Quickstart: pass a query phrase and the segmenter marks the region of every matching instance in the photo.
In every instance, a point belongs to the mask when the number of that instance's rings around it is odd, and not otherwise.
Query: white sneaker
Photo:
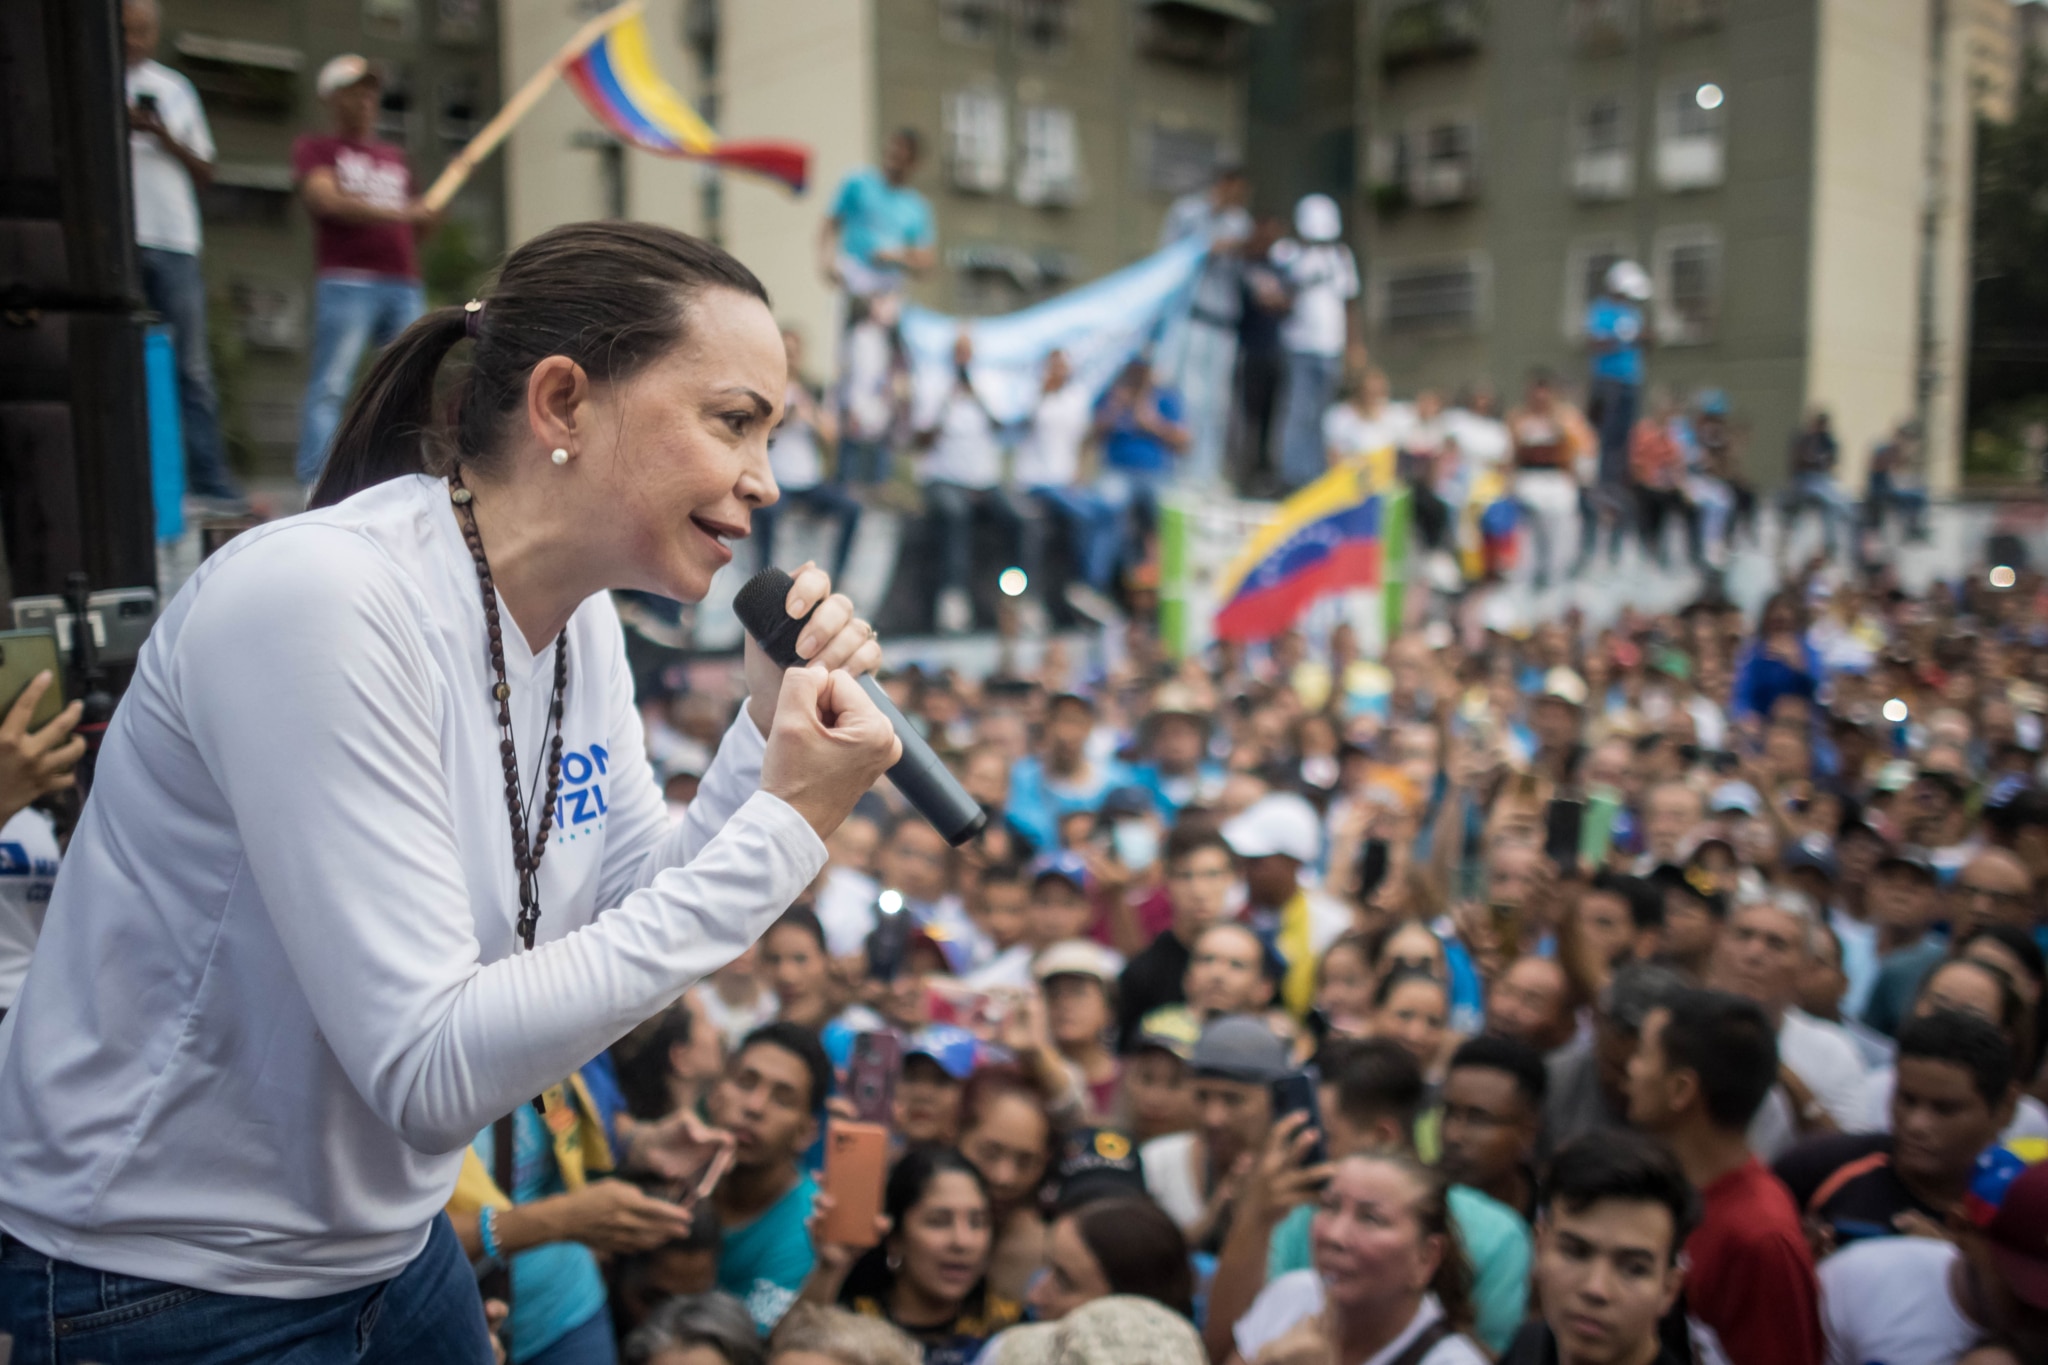
[[[957,635],[966,633],[972,629],[974,616],[971,600],[964,589],[957,587],[949,587],[942,590],[937,598],[935,616],[940,633]]]

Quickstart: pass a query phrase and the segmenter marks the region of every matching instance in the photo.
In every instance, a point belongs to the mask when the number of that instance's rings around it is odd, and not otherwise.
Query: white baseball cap
[[[1652,285],[1648,275],[1641,265],[1632,260],[1622,259],[1611,265],[1606,275],[1606,286],[1610,292],[1637,302],[1647,301],[1652,295]]]
[[[1336,201],[1326,194],[1312,193],[1298,200],[1294,216],[1296,232],[1303,240],[1314,243],[1332,242],[1340,237],[1342,230],[1341,211]]]
[[[1221,834],[1234,853],[1243,858],[1284,855],[1304,864],[1315,864],[1320,851],[1321,829],[1315,810],[1306,799],[1296,794],[1282,792],[1264,796],[1222,826]]]
[[[323,65],[316,79],[316,90],[319,97],[324,100],[341,90],[355,85],[367,79],[375,79],[377,74],[369,60],[358,54],[343,54],[333,58]]]

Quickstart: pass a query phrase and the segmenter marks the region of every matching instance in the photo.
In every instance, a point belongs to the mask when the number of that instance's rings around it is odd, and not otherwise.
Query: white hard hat
[[[1614,262],[1607,272],[1605,281],[1608,292],[1639,302],[1648,300],[1652,293],[1652,286],[1649,276],[1642,266],[1632,260],[1625,259]]]
[[[343,54],[333,58],[323,65],[316,79],[316,90],[319,97],[324,100],[339,91],[374,77],[376,73],[368,59],[358,54]]]
[[[1297,234],[1305,241],[1316,243],[1333,242],[1341,236],[1342,228],[1341,212],[1336,202],[1328,195],[1313,192],[1299,200],[1295,209],[1294,220]]]

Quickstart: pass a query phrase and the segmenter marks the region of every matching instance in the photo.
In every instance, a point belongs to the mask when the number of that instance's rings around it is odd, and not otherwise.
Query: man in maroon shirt
[[[1687,1242],[1686,1299],[1690,1316],[1717,1336],[1727,1358],[1742,1365],[1820,1365],[1824,1349],[1814,1264],[1791,1195],[1750,1152],[1744,1133],[1778,1075],[1775,1029],[1757,1004],[1723,992],[1688,990],[1647,1016],[1628,1074],[1629,1122],[1665,1142],[1702,1198],[1702,1218]]]
[[[292,148],[292,169],[299,196],[314,220],[316,269],[312,358],[296,462],[298,480],[310,488],[317,480],[361,355],[367,346],[382,347],[425,311],[415,242],[439,220],[412,192],[411,174],[402,149],[375,138],[374,123],[382,98],[381,80],[366,58],[352,54],[335,57],[322,68],[315,87],[331,113],[333,133],[301,135]]]

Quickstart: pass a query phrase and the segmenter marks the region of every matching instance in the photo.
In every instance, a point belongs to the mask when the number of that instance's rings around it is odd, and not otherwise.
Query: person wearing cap
[[[218,395],[209,357],[205,284],[200,265],[202,230],[196,190],[213,182],[215,149],[203,104],[188,78],[153,58],[162,29],[158,0],[125,0],[121,7],[130,166],[137,262],[146,303],[171,327],[176,355],[180,417],[188,492],[244,509],[241,492],[227,466],[220,432]]]
[[[1531,711],[1531,724],[1536,744],[1532,767],[1554,782],[1571,782],[1587,750],[1583,741],[1590,690],[1583,678],[1569,667],[1557,666],[1545,672]]]
[[[1098,717],[1095,701],[1079,693],[1063,692],[1049,697],[1037,749],[1013,763],[1007,811],[1011,822],[1038,850],[1049,851],[1061,848],[1059,821],[1071,813],[1096,811],[1110,790],[1130,783],[1129,775],[1120,763],[1097,758],[1090,752]]]
[[[1315,192],[1299,199],[1294,212],[1295,235],[1275,243],[1269,257],[1293,303],[1281,327],[1281,341],[1287,353],[1286,383],[1281,408],[1281,475],[1288,490],[1296,490],[1319,478],[1329,467],[1322,438],[1322,423],[1346,352],[1358,345],[1359,325],[1354,302],[1361,290],[1355,256],[1344,242],[1341,209],[1332,197]]]
[[[1946,938],[1934,929],[1940,907],[1939,880],[1933,866],[1915,852],[1901,851],[1882,857],[1874,869],[1867,894],[1869,921],[1877,932],[1878,972],[1862,1017],[1866,1024],[1887,1036],[1895,1036],[1906,1009],[1928,972],[1946,955]]]
[[[2019,1172],[1989,1201],[1949,1216],[1945,1237],[1873,1237],[1842,1249],[1820,1264],[1824,1324],[1830,1362],[1883,1361],[1890,1365],[2007,1361],[2014,1365],[2048,1359],[2048,1164],[2036,1164]]]
[[[313,220],[316,270],[312,347],[296,464],[298,482],[309,488],[318,482],[341,411],[365,348],[380,349],[426,311],[416,246],[419,237],[432,230],[441,216],[416,196],[404,149],[378,139],[375,129],[383,92],[377,69],[361,55],[345,54],[329,60],[318,73],[315,90],[329,111],[332,133],[300,135],[293,144],[290,163],[298,196]]]
[[[1596,517],[1584,517],[1578,571],[1592,560],[1599,521],[1609,524],[1609,563],[1618,563],[1623,532],[1635,522],[1630,496],[1629,441],[1636,424],[1645,376],[1644,349],[1647,339],[1645,307],[1652,293],[1649,275],[1635,260],[1615,260],[1606,273],[1601,293],[1588,304],[1584,327],[1591,369],[1587,408],[1598,437],[1597,477],[1588,492]]]
[[[1120,1092],[1121,1064],[1109,1044],[1115,1016],[1114,985],[1119,964],[1113,952],[1088,939],[1072,939],[1052,945],[1038,954],[1031,967],[1044,997],[1048,1030],[1055,1048],[1085,1095],[1085,1118],[1092,1123],[1107,1122],[1114,1113]]]
[[[1191,1247],[1211,1250],[1221,1238],[1225,1216],[1238,1187],[1239,1165],[1258,1150],[1271,1119],[1269,1086],[1289,1071],[1287,1046],[1260,1020],[1244,1014],[1209,1021],[1203,1028],[1189,1061],[1200,1125],[1193,1131],[1154,1138],[1140,1150],[1147,1190],[1187,1234]]]
[[[1194,1019],[1183,1012],[1159,1010],[1149,1017],[1123,1052],[1123,1088],[1119,1106],[1119,1123],[1139,1145],[1169,1134],[1189,1132],[1196,1127],[1197,1115],[1188,1067],[1201,1029]]]
[[[1717,835],[1699,845],[1683,865],[1660,866],[1648,880],[1663,896],[1663,922],[1654,959],[1696,982],[1703,978],[1728,915],[1728,893],[1722,887],[1733,879],[1730,872],[1716,870],[1703,854],[1716,853],[1725,856],[1732,866],[1733,848],[1728,842]]]
[[[1161,225],[1158,244],[1161,248],[1196,239],[1208,243],[1209,255],[1197,280],[1185,324],[1169,333],[1161,363],[1167,381],[1186,398],[1187,442],[1185,476],[1203,486],[1221,482],[1225,450],[1231,424],[1238,333],[1243,311],[1244,250],[1254,225],[1246,206],[1251,189],[1243,165],[1228,159],[1215,166],[1208,186],[1181,195],[1170,206]]]
[[[1138,761],[1132,766],[1131,781],[1151,794],[1162,818],[1172,822],[1189,803],[1213,803],[1219,797],[1227,773],[1222,764],[1207,756],[1214,718],[1201,707],[1192,688],[1176,680],[1161,686],[1153,695],[1151,707],[1140,725]]]
[[[1302,870],[1316,868],[1321,853],[1322,829],[1313,806],[1294,793],[1273,793],[1262,797],[1223,825],[1222,835],[1242,864],[1247,896],[1247,921],[1277,952],[1287,967],[1281,994],[1284,1005],[1297,1017],[1304,1017],[1314,1001],[1316,962],[1333,941],[1354,927],[1352,909],[1331,896],[1303,884]]]

